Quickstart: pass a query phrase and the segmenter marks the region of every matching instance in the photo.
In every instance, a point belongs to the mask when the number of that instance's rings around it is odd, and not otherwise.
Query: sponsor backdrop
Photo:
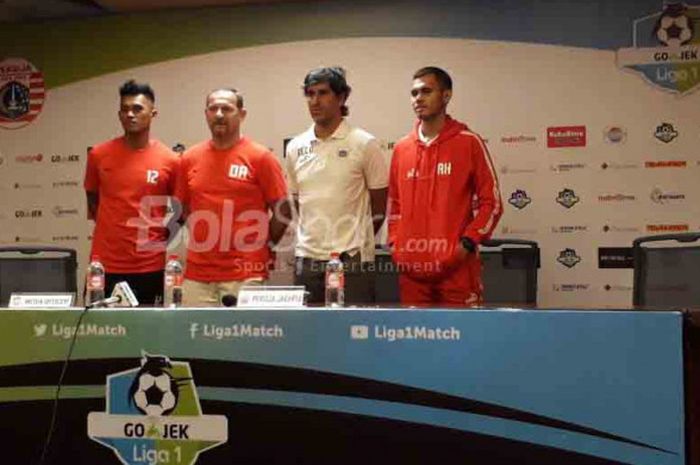
[[[413,2],[338,2],[326,4],[296,4],[182,11],[6,26],[0,35],[0,169],[0,244],[52,244],[77,248],[83,272],[92,227],[86,218],[82,181],[87,147],[121,133],[117,119],[117,86],[130,77],[153,84],[160,113],[154,124],[154,135],[170,146],[188,146],[208,136],[203,113],[204,96],[213,86],[235,86],[243,91],[249,112],[243,131],[281,154],[284,139],[304,130],[310,122],[299,85],[312,66],[340,64],[346,68],[353,93],[349,101],[351,122],[365,128],[384,141],[386,148],[408,131],[413,121],[408,94],[411,72],[425,64],[437,64],[450,71],[456,82],[450,113],[463,120],[486,139],[499,175],[505,211],[495,237],[537,240],[542,250],[538,300],[542,306],[630,306],[632,279],[628,249],[634,238],[641,235],[699,230],[700,106],[698,102],[700,22],[698,8],[652,1],[566,2],[541,7],[506,1],[502,10],[474,1],[417,3]],[[285,253],[275,281],[290,280]]]
[[[677,312],[535,311],[507,312],[438,310],[427,312],[309,310],[305,311],[233,312],[184,310],[180,312],[90,311],[78,329],[75,348],[63,385],[53,441],[45,463],[102,464],[154,465],[235,464],[475,463],[488,464],[516,463],[525,465],[586,464],[684,465],[682,315]],[[0,311],[0,425],[5,463],[36,463],[48,429],[55,384],[77,323],[77,311]]]

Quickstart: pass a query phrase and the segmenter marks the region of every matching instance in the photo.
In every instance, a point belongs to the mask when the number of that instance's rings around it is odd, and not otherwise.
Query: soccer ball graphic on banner
[[[226,442],[228,438],[228,418],[223,415],[203,415],[190,364],[184,361],[175,361],[164,355],[152,355],[142,352],[139,366],[107,375],[105,411],[94,411],[89,413],[87,419],[87,436],[102,445],[110,448],[124,465],[194,465],[201,453]]]
[[[133,403],[141,413],[150,416],[161,416],[170,414],[176,408],[179,392],[177,382],[168,372],[169,362],[166,358],[146,356],[146,360],[141,369],[135,378],[129,392],[130,398]]]
[[[684,13],[684,8],[682,4],[673,4],[668,6],[659,19],[654,30],[657,39],[664,45],[671,47],[677,47],[688,44],[694,36],[693,24]]]

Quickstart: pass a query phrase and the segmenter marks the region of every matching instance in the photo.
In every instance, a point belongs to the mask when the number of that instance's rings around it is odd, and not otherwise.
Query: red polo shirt
[[[99,194],[99,204],[93,237],[91,255],[98,255],[108,273],[143,273],[157,271],[164,268],[167,233],[164,223],[167,207],[167,197],[173,193],[179,158],[160,141],[151,140],[143,149],[134,150],[127,145],[122,136],[96,146],[89,152],[84,182],[85,191]]]
[[[182,157],[176,190],[176,195],[186,208],[188,215],[187,221],[189,233],[185,278],[206,282],[239,281],[255,277],[268,278],[267,268],[271,255],[268,245],[269,209],[274,203],[287,197],[286,183],[278,160],[268,149],[244,137],[237,144],[227,150],[217,150],[209,140],[189,149]]]

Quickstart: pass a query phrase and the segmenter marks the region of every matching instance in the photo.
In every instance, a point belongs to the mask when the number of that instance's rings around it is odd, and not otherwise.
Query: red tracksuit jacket
[[[448,117],[440,134],[427,147],[418,137],[418,122],[410,134],[401,139],[395,146],[391,165],[389,191],[389,242],[393,247],[393,257],[402,272],[419,279],[439,279],[460,265],[456,251],[461,237],[470,237],[476,245],[491,235],[502,213],[502,204],[495,170],[484,142],[464,124]],[[471,253],[466,260],[473,260],[478,271],[478,257]]]

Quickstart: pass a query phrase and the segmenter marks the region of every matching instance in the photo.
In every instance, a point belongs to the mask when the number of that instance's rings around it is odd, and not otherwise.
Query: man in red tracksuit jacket
[[[392,247],[394,260],[398,266],[401,302],[406,305],[424,306],[437,304],[459,306],[479,304],[482,299],[481,266],[478,254],[478,244],[490,236],[502,213],[502,204],[495,170],[483,140],[466,126],[447,115],[446,109],[452,94],[452,82],[450,76],[441,68],[425,67],[415,73],[411,92],[413,108],[418,118],[413,131],[396,144],[391,165],[389,187],[389,242]]]

